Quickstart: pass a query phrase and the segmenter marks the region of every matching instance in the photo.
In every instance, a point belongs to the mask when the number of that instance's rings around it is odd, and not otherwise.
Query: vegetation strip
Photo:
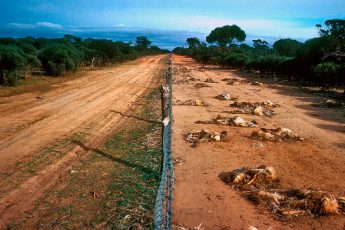
[[[75,72],[82,66],[90,68],[109,65],[135,59],[145,55],[149,55],[167,53],[167,50],[163,50],[158,47],[153,45],[145,36],[140,36],[136,37],[136,42],[134,47],[130,43],[101,39],[94,39],[92,38],[84,39],[71,35],[66,35],[62,38],[57,38],[53,39],[28,37],[15,39],[13,38],[0,38],[0,86],[16,86],[21,79],[27,78],[31,75],[41,75],[43,71],[50,76],[63,76],[71,72]]]
[[[323,91],[336,87],[344,89],[345,83],[344,79],[345,71],[345,19],[334,19],[324,21],[326,26],[316,25],[319,32],[319,37],[313,38],[308,40],[303,43],[299,41],[289,38],[277,40],[271,48],[266,41],[259,39],[252,40],[254,45],[250,46],[244,42],[246,38],[246,33],[237,25],[218,27],[211,31],[206,40],[209,44],[202,42],[197,38],[188,38],[186,41],[188,48],[176,47],[173,52],[180,55],[187,55],[204,64],[218,65],[225,68],[233,68],[250,71],[274,77],[278,79],[282,78],[291,81],[303,82],[304,84],[320,86]]]

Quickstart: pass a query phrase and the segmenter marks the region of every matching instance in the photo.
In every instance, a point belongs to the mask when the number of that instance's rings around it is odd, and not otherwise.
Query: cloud
[[[37,27],[33,24],[17,23],[9,23],[8,25],[13,28],[24,29],[32,29]]]
[[[62,25],[48,22],[38,22],[34,24],[22,23],[9,23],[8,26],[12,28],[21,29],[36,29],[40,28],[53,29],[62,29],[63,27]]]
[[[40,27],[51,28],[57,29],[58,28],[62,28],[62,25],[57,24],[48,22],[37,22],[36,25]]]
[[[127,25],[123,24],[115,24],[117,25],[113,25],[113,27],[121,27],[119,28],[129,27]]]

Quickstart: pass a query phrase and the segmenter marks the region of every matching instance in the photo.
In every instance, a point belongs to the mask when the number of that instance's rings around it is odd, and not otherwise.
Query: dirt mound
[[[196,83],[195,86],[197,88],[210,87],[211,87],[211,86],[204,83]]]
[[[188,142],[193,143],[192,147],[197,147],[197,144],[203,142],[217,142],[224,141],[227,136],[227,131],[215,132],[211,132],[205,129],[202,129],[202,130],[191,132],[186,134],[185,136],[185,140]]]
[[[279,190],[279,180],[276,172],[273,167],[260,166],[256,168],[239,168],[227,173],[222,173],[220,177],[222,181],[233,186],[233,188],[241,191],[245,197],[260,207],[260,205],[270,210],[270,211],[277,219],[283,219],[299,215],[310,214],[314,216],[338,214],[345,211],[345,198],[343,197],[336,198],[332,195],[325,192],[311,189],[299,189]]]
[[[289,140],[302,141],[305,139],[294,133],[289,129],[287,128],[267,129],[263,128],[261,130],[257,131],[253,131],[252,135],[251,133],[251,138],[256,139],[263,141],[282,141]]]
[[[212,79],[212,78],[208,78],[204,81],[207,83],[218,83]]]
[[[200,100],[196,99],[194,100],[188,100],[186,101],[176,100],[172,103],[175,105],[181,105],[196,106],[208,106],[208,104]]]
[[[230,112],[230,113],[237,114],[253,114],[259,116],[271,116],[275,114],[274,110],[270,109],[272,108],[279,107],[280,105],[276,103],[269,101],[264,101],[262,102],[257,102],[253,103],[247,102],[235,102],[231,104],[230,103],[230,107],[239,108],[239,110],[235,110]]]
[[[220,115],[219,114],[216,118],[208,121],[197,121],[194,123],[201,124],[212,124],[227,125],[241,127],[258,127],[256,126],[257,122],[255,120],[249,121],[247,121],[242,118],[238,116],[232,117],[223,117]]]

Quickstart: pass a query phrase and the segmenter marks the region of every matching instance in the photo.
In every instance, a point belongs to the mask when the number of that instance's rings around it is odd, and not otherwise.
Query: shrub
[[[50,44],[43,49],[39,54],[39,58],[45,71],[50,75],[55,76],[64,75],[68,72],[75,72],[78,68],[80,64],[81,56],[79,51],[73,47],[68,46],[61,44]]]
[[[23,51],[17,47],[12,45],[8,46],[0,45],[0,85],[10,86],[14,86],[19,78],[17,71],[18,70],[26,65],[26,59],[25,59]]]
[[[337,83],[341,81],[340,76],[340,69],[341,69],[340,65],[330,62],[324,62],[312,67],[312,72],[316,75],[317,79],[317,81],[320,85],[322,89],[322,90],[326,90],[333,86],[336,86]]]

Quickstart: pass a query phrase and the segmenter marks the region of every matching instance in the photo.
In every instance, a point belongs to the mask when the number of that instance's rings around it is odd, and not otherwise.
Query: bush
[[[26,64],[26,60],[24,56],[25,55],[22,50],[17,47],[12,45],[8,46],[0,45],[0,85],[10,86],[14,86],[19,77],[18,78],[17,71],[18,69],[23,68]]]
[[[341,82],[340,76],[340,72],[341,66],[337,64],[330,62],[325,62],[317,65],[313,67],[312,68],[313,73],[316,75],[317,81],[320,85],[322,89],[322,90],[326,90],[333,86],[336,86],[337,83]]]
[[[13,70],[11,71],[4,71],[3,74],[3,85],[6,86],[16,86],[17,83],[20,78],[20,77],[17,72],[18,71]]]
[[[81,55],[79,51],[73,47],[68,46],[60,44],[51,44],[47,46],[40,52],[39,57],[40,60],[44,69],[48,74],[53,76],[66,75],[67,72],[75,72],[78,68],[80,64],[81,59]]]

